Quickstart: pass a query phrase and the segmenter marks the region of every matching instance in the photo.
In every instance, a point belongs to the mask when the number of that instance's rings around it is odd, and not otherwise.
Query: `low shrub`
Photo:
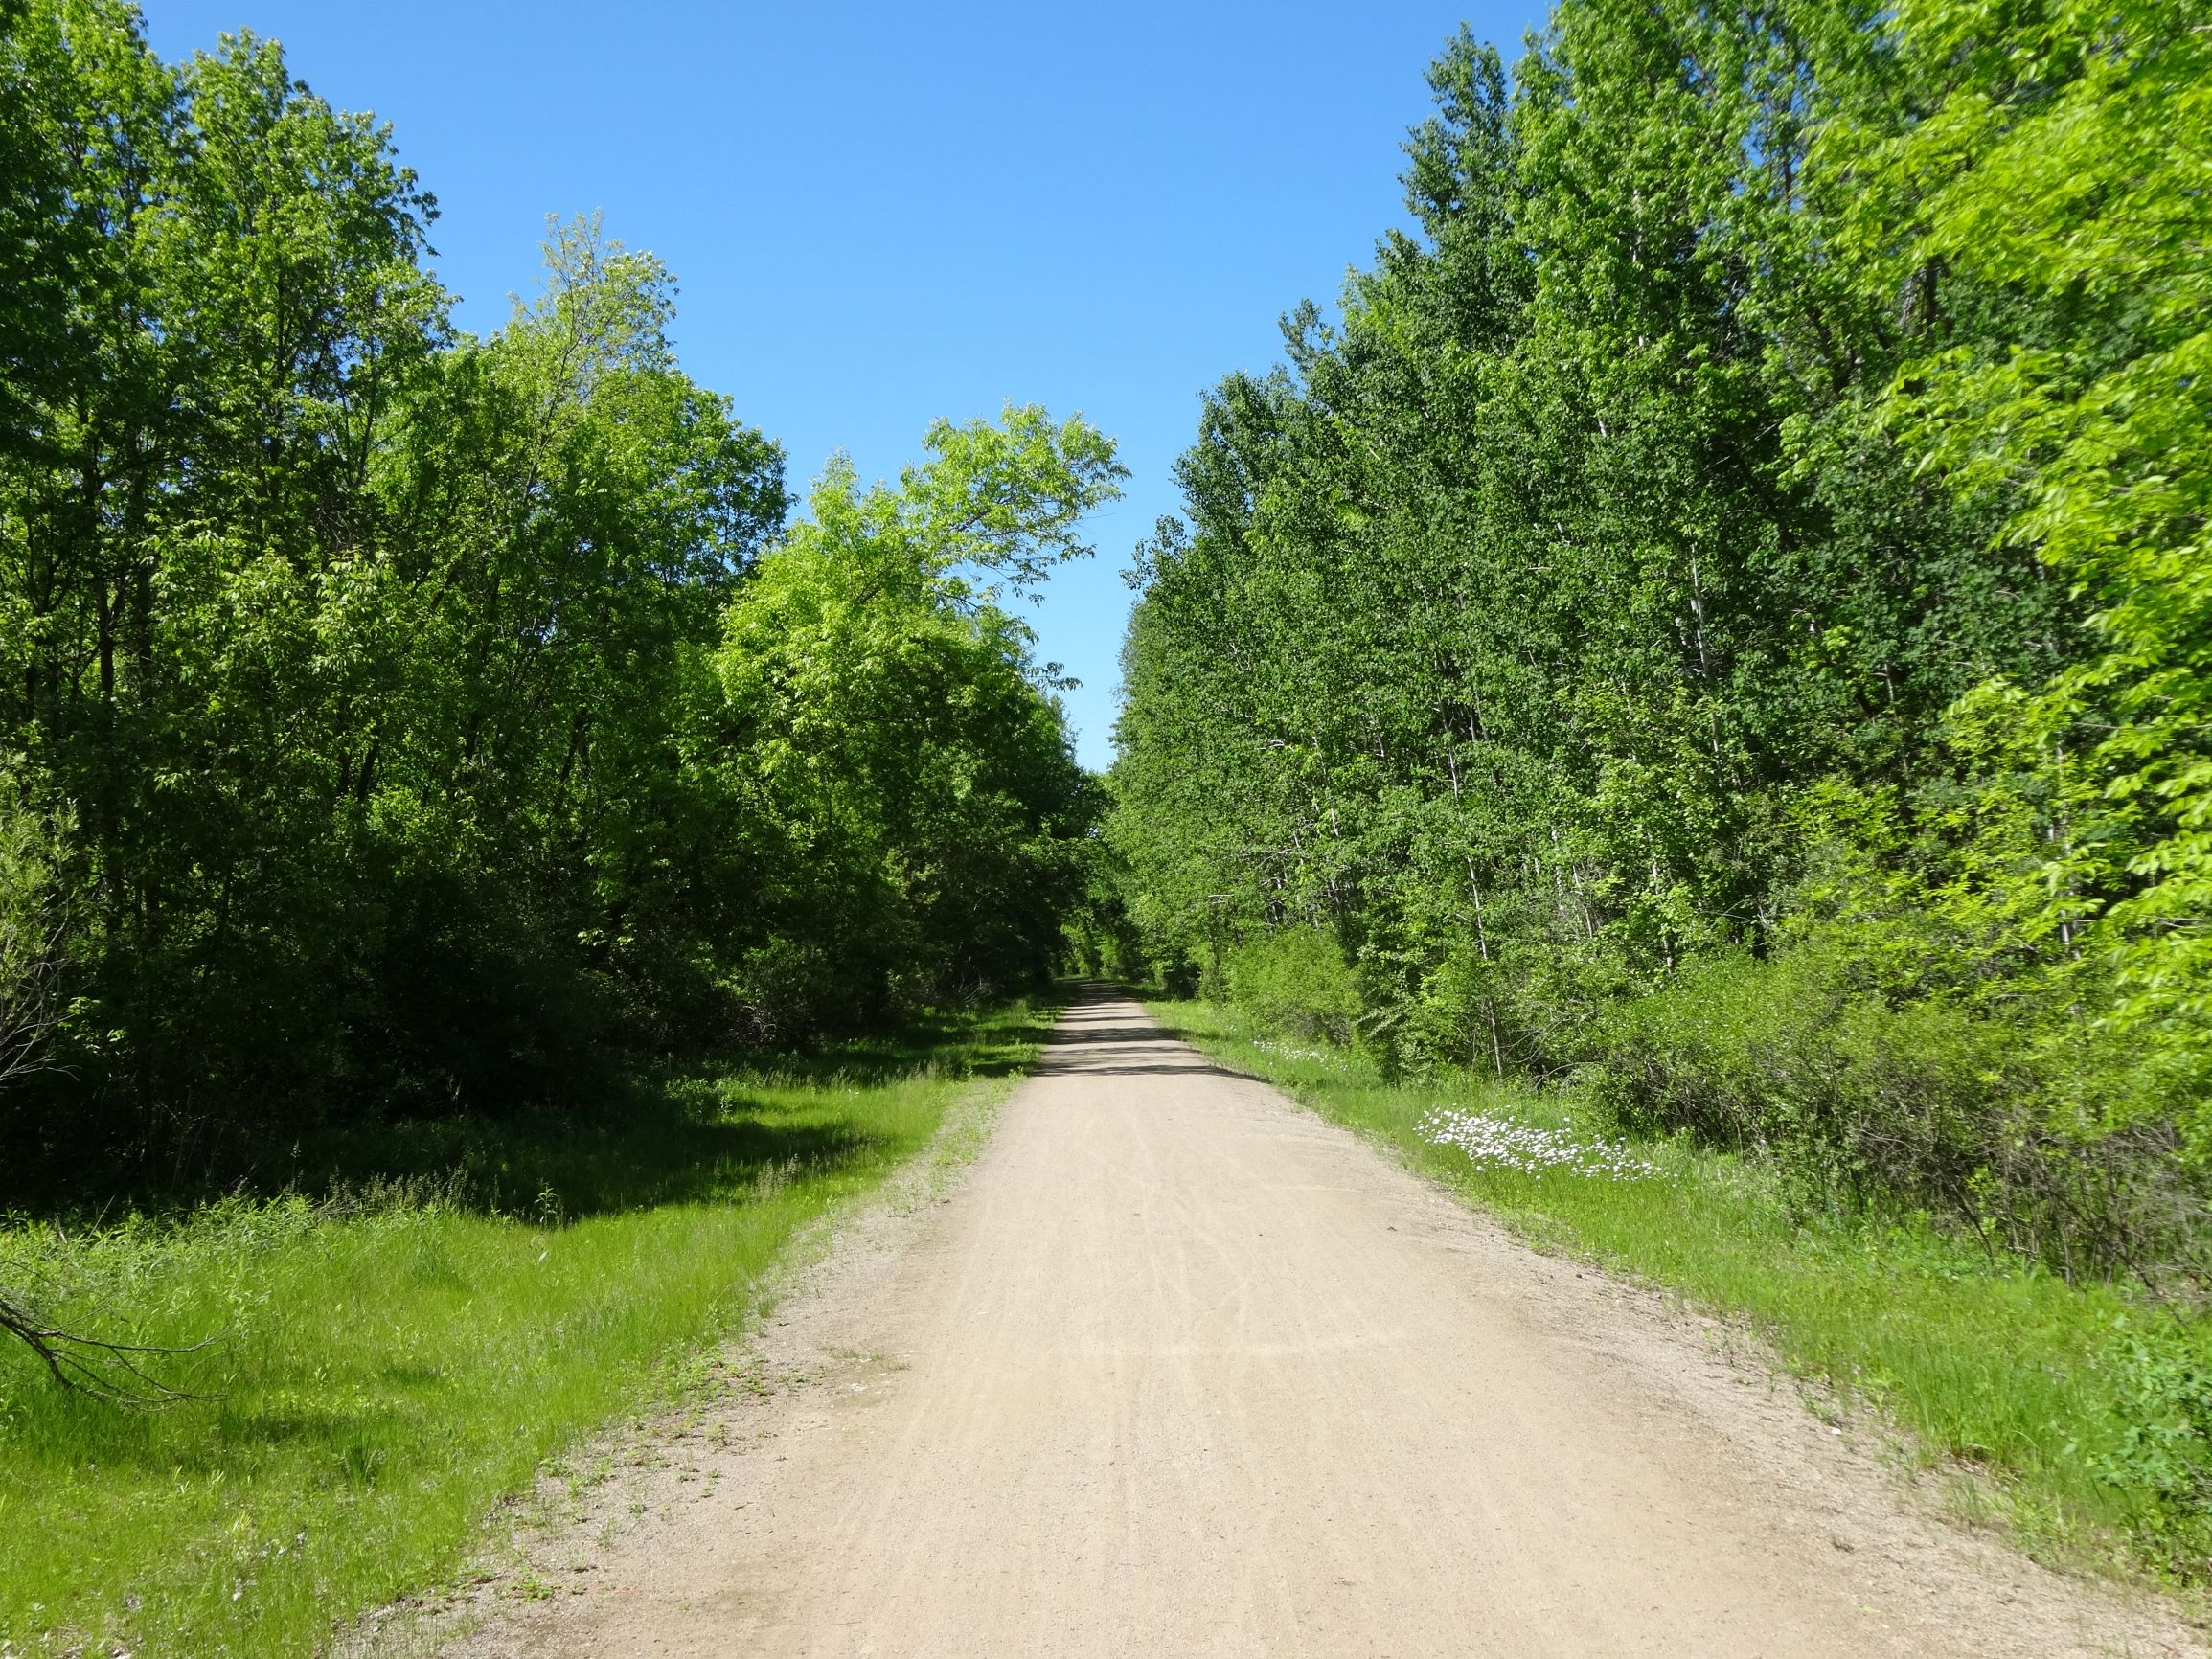
[[[1262,935],[1236,948],[1224,962],[1228,1000],[1283,1035],[1349,1045],[1356,1036],[1362,1005],[1355,976],[1334,936],[1319,928],[1300,927]]]
[[[2011,1013],[1939,995],[1896,1001],[1854,985],[1848,960],[1810,948],[1763,962],[1739,953],[1692,966],[1653,994],[1620,1005],[1597,1024],[1582,1086],[1622,1126],[1648,1132],[1688,1131],[1709,1144],[1766,1155],[1804,1191],[1872,1206],[1901,1203],[1963,1224],[1988,1247],[2027,1255],[2070,1277],[2131,1271],[2149,1277],[2199,1270],[2205,1208],[2201,1183],[2178,1152],[2178,1130],[2114,1039],[2085,1021],[2053,1020],[2033,1008]]]
[[[2131,1529],[2139,1547],[2168,1572],[2199,1581],[2212,1575],[2212,1331],[2201,1323],[2168,1319],[2137,1324],[2124,1318],[2115,1322],[2116,1351],[2103,1365],[2121,1402],[2114,1415],[2123,1425],[2117,1449],[2094,1460],[2099,1478],[2134,1501]]]

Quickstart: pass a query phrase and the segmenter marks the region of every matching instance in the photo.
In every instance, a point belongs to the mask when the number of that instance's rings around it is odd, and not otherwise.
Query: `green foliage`
[[[2212,939],[2203,922],[2212,895],[2212,765],[2205,744],[2212,598],[2201,572],[2212,479],[2204,437],[2212,428],[2212,42],[2190,8],[2155,0],[2114,8],[2051,3],[2002,15],[1942,0],[1903,9],[1906,68],[1946,90],[1925,119],[1908,126],[1838,125],[1834,165],[1866,188],[1842,227],[1876,283],[1914,269],[1932,297],[1937,277],[2002,287],[2033,307],[2044,326],[2032,335],[1965,333],[1901,366],[1890,416],[1956,482],[2011,484],[2018,502],[2004,533],[2072,581],[2094,615],[2095,652],[2030,690],[2018,714],[2048,736],[2041,772],[2084,777],[2093,788],[2083,818],[2122,844],[2126,863],[2104,887],[2100,943],[2120,975],[2113,1018],[2159,1049],[2202,1098],[2212,1006]],[[2045,881],[2064,887],[2070,873],[2054,867]],[[2190,1123],[2198,1148],[2212,1126]]]
[[[0,1092],[0,1156],[12,1190],[235,1177],[305,1132],[377,1118],[587,1101],[607,1081],[612,1050],[806,1038],[1038,979],[1053,963],[1095,807],[1027,631],[995,602],[1083,551],[1076,526],[1121,477],[1109,439],[1035,409],[928,433],[930,463],[870,491],[835,466],[791,528],[780,448],[681,371],[668,337],[675,288],[662,263],[582,222],[551,227],[541,288],[488,337],[460,334],[423,257],[435,205],[371,119],[335,111],[290,77],[276,44],[239,34],[174,67],[154,57],[122,0],[44,0],[0,8],[0,257],[11,297],[0,333],[0,739],[10,835],[37,802],[40,869],[64,927],[48,972],[5,971],[58,1011],[48,1068]]]
[[[1662,975],[1688,952],[1761,934],[1792,873],[1786,814],[1806,782],[1931,764],[1941,709],[1993,668],[2020,668],[2070,636],[2058,588],[2032,580],[2033,559],[1987,545],[1988,513],[1923,482],[1871,412],[1896,351],[1872,308],[1830,316],[1791,214],[1810,139],[1800,94],[1826,13],[1812,6],[1753,35],[1701,11],[1566,5],[1509,98],[1498,58],[1463,37],[1434,71],[1441,114],[1413,137],[1412,202],[1425,239],[1392,239],[1347,292],[1340,330],[1306,315],[1290,338],[1290,373],[1224,382],[1182,467],[1192,524],[1154,544],[1129,645],[1122,827],[1148,923],[1169,949],[1203,931],[1199,906],[1233,930],[1338,917],[1384,1007],[1471,1010],[1432,1044],[1549,1069],[1572,1048],[1548,1011],[1424,989],[1459,953],[1588,989]]]
[[[45,1063],[44,1041],[60,1012],[56,1000],[64,920],[59,905],[57,853],[69,828],[67,816],[28,797],[20,765],[11,765],[0,755],[0,1085]]]
[[[2068,1279],[2169,1263],[2201,1272],[2205,1222],[2202,1193],[2174,1162],[2172,1126],[2155,1112],[2113,1124],[2095,1114],[2126,1102],[2132,1056],[2113,1036],[2069,1031],[2061,1041],[2027,1010],[1990,1014],[1952,995],[1888,999],[1860,973],[1867,957],[1828,944],[1763,964],[1739,955],[1699,962],[1658,991],[1611,1011],[1596,1033],[1585,1094],[1619,1123],[1652,1132],[1690,1131],[1706,1143],[1759,1154],[1817,1205],[1840,1197],[1874,1213],[1903,1204],[1963,1223],[1984,1246],[2033,1257]]]
[[[1345,1046],[1353,1041],[1360,1010],[1358,991],[1335,938],[1318,929],[1299,928],[1257,937],[1238,948],[1225,962],[1229,999],[1272,1029],[1302,1039],[1322,1039]]]
[[[716,667],[724,699],[701,760],[727,797],[746,803],[771,834],[752,876],[788,919],[738,970],[742,996],[765,1034],[790,1036],[834,1013],[848,1022],[877,1012],[886,997],[909,1006],[1041,979],[1057,965],[1061,920],[1083,888],[1080,844],[1095,817],[1094,792],[1072,760],[1058,706],[1040,694],[1028,628],[978,592],[978,574],[1002,572],[1022,583],[1078,549],[1067,539],[1076,517],[1118,491],[1111,443],[1078,420],[1055,427],[1038,408],[1008,408],[1002,427],[939,425],[928,437],[934,460],[906,473],[900,489],[860,489],[848,465],[833,463],[810,498],[813,516],[768,555],[729,608]],[[850,919],[809,952],[809,917],[842,908]]]
[[[1152,970],[1143,934],[1129,912],[1129,871],[1117,849],[1102,834],[1093,834],[1081,848],[1082,890],[1063,919],[1063,966],[1077,978],[1131,982],[1147,977]],[[1102,816],[1110,814],[1111,777],[1092,780],[1102,798]]]
[[[2117,1443],[2097,1462],[2098,1474],[2113,1489],[2145,1500],[2132,1529],[2153,1557],[2171,1571],[2201,1579],[2212,1564],[2212,1358],[2206,1354],[2203,1329],[2168,1319],[2135,1322],[2123,1318],[2114,1321],[2118,1351],[2108,1357],[2107,1369],[2121,1392],[2120,1420],[2127,1425]]]
[[[1360,996],[1356,1021],[1400,1062],[1555,1079],[1598,1069],[1626,1116],[1759,1148],[1858,1201],[1887,1193],[2079,1273],[2197,1267],[2206,1110],[2201,852],[2203,514],[2207,38],[2176,6],[1790,0],[1748,12],[1624,0],[1562,0],[1515,73],[1463,32],[1430,71],[1438,113],[1410,135],[1405,188],[1419,234],[1387,236],[1331,327],[1309,306],[1288,321],[1286,366],[1220,385],[1179,470],[1188,509],[1140,554],[1109,836],[1125,872],[1125,903],[1164,980],[1186,984],[1254,939],[1318,928],[1345,943]]]

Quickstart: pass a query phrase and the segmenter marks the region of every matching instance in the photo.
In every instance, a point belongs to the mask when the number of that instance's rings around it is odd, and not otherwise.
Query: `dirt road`
[[[1807,1413],[1789,1385],[1720,1351],[1710,1330],[1653,1297],[1529,1251],[1340,1131],[1162,1036],[1134,1003],[1097,1000],[1069,1011],[1039,1073],[1010,1101],[987,1150],[949,1201],[891,1220],[786,1308],[766,1359],[787,1386],[729,1408],[674,1459],[641,1520],[594,1544],[590,1525],[547,1547],[546,1596],[504,1601],[465,1649],[480,1656],[994,1655],[1928,1655],[2200,1652],[2162,1607],[2064,1580],[1918,1511],[1864,1452]]]

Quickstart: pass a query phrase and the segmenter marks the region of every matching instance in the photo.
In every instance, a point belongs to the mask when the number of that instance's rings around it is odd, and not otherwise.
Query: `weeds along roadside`
[[[712,1379],[710,1346],[743,1320],[765,1272],[800,1227],[867,1191],[927,1146],[963,1090],[1004,1087],[1029,1064],[1051,1011],[1019,1005],[927,1030],[902,1044],[855,1045],[772,1071],[700,1067],[655,1079],[657,1104],[623,1131],[509,1128],[398,1148],[401,1176],[352,1180],[331,1198],[228,1199],[171,1218],[125,1217],[88,1231],[19,1219],[0,1227],[0,1278],[29,1291],[53,1322],[119,1340],[179,1346],[217,1332],[215,1344],[163,1365],[162,1375],[196,1397],[156,1408],[120,1407],[58,1391],[20,1344],[0,1354],[0,1652],[10,1655],[160,1653],[308,1654],[359,1611],[432,1585],[458,1567],[496,1506],[582,1434]],[[437,1174],[434,1153],[468,1158]]]
[[[1681,1294],[1702,1307],[1747,1321],[1812,1387],[1815,1410],[1891,1424],[1964,1519],[2001,1524],[2041,1559],[2201,1584],[2207,1574],[2212,1368],[2198,1358],[2196,1329],[2124,1284],[2070,1284],[2036,1263],[1984,1249],[1921,1216],[1823,1205],[1754,1160],[1697,1147],[1686,1137],[1621,1140],[1586,1101],[1443,1070],[1423,1078],[1387,1077],[1373,1057],[1316,1037],[1284,1037],[1249,1011],[1210,1002],[1159,1000],[1147,1005],[1173,1033],[1396,1152],[1541,1248],[1563,1251]]]

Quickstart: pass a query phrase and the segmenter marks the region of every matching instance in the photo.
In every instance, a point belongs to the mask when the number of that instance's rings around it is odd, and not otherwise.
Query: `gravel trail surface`
[[[2061,1578],[1936,1517],[1865,1448],[1808,1413],[1790,1383],[1662,1298],[1530,1250],[1342,1131],[1164,1035],[1134,1002],[1102,997],[1073,1007],[971,1170],[945,1201],[889,1207],[849,1231],[748,1351],[759,1387],[714,1407],[639,1484],[611,1483],[600,1509],[542,1544],[527,1595],[486,1591],[483,1625],[455,1650],[481,1659],[777,1655],[2024,1655],[2201,1653],[2195,1634],[2159,1602]]]

